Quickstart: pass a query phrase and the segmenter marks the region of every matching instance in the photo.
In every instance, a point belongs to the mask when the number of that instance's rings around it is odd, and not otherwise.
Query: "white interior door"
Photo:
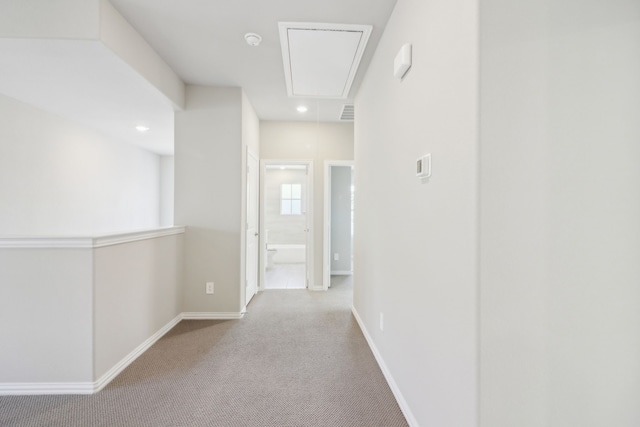
[[[258,282],[259,236],[258,228],[259,196],[258,190],[259,186],[259,166],[257,157],[249,150],[247,152],[247,190],[246,194],[247,198],[246,205],[247,210],[246,215],[247,220],[246,239],[246,268],[245,275],[246,281],[245,306],[249,303],[252,297],[256,294],[258,286]]]

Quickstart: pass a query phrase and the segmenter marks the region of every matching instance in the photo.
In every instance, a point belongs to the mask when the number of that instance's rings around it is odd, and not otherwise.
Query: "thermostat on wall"
[[[417,159],[416,168],[416,176],[421,179],[425,179],[430,177],[431,173],[431,153],[423,156]]]

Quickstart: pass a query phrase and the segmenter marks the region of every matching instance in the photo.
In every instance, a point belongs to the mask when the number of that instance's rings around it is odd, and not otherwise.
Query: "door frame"
[[[258,251],[255,263],[256,274],[255,293],[248,297],[246,292],[249,280],[248,271],[250,265],[249,260],[249,249],[248,240],[250,236],[248,232],[249,218],[249,195],[250,158],[253,158],[258,168],[255,172],[255,178],[257,181],[255,190],[256,204],[255,209],[256,221],[255,225],[258,233],[260,233],[260,196],[260,174],[259,170],[260,166],[260,161],[259,157],[251,148],[247,147],[245,160],[246,164],[245,206],[244,245],[244,311],[246,311],[248,305],[251,300],[259,291],[260,236],[258,235],[256,241],[256,250]]]
[[[265,207],[266,203],[265,196],[266,172],[267,166],[282,165],[302,165],[307,166],[307,177],[306,182],[307,194],[306,201],[307,231],[306,260],[305,271],[308,290],[314,290],[314,190],[313,192],[314,175],[313,160],[305,159],[296,160],[294,159],[261,159],[260,162],[260,227],[259,280],[259,291],[265,290],[265,276],[267,256],[267,250],[265,216]]]
[[[334,166],[350,166],[353,174],[355,161],[351,160],[325,160],[324,165],[324,194],[323,237],[323,262],[322,289],[326,291],[330,288],[331,272],[331,168]],[[353,248],[353,240],[352,245]]]

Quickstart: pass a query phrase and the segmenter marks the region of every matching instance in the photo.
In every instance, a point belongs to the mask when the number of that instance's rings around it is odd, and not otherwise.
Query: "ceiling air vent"
[[[352,104],[344,104],[342,110],[339,121],[354,121],[354,105]]]

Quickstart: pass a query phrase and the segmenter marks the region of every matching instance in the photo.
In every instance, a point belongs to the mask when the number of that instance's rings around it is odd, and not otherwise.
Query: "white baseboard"
[[[182,314],[181,313],[169,322],[154,334],[146,340],[130,353],[126,356],[99,379],[94,384],[94,392],[100,391],[120,373],[141,355],[146,351],[157,341],[177,324],[182,320]]]
[[[351,271],[331,271],[330,275],[351,275],[354,273]]]
[[[366,328],[355,307],[352,307],[352,312],[377,362],[401,409],[410,427],[419,427],[419,426],[408,405],[396,383],[388,368]]]
[[[0,383],[0,396],[21,395],[84,395],[94,393],[94,383],[90,382],[83,382],[79,383]]]
[[[244,316],[244,312],[183,312],[182,315],[182,319],[187,320],[233,320],[242,319]]]
[[[68,382],[52,383],[0,383],[0,396],[13,395],[70,395],[91,394],[99,392],[127,367],[153,345],[157,341],[183,319],[188,320],[193,319],[197,320],[218,319],[241,319],[245,313],[185,312],[177,316],[141,344],[103,375],[96,382],[66,383]]]

